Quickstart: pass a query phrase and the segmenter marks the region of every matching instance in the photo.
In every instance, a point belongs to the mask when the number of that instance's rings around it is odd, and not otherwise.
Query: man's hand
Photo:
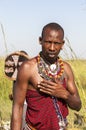
[[[38,88],[40,91],[45,93],[56,97],[65,99],[68,94],[68,92],[63,86],[61,82],[62,81],[56,80],[53,82],[54,81],[50,81],[43,79],[43,81],[42,81],[38,84]]]

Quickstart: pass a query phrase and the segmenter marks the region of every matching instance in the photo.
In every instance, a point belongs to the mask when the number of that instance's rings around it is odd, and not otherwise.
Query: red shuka
[[[33,90],[29,90],[27,91],[26,100],[27,104],[26,119],[27,124],[31,125],[32,126],[38,130],[59,130],[59,123],[58,125],[59,119],[58,120],[56,112],[53,102],[52,97],[46,94],[38,92],[38,91]],[[58,99],[58,103],[60,108],[60,110],[64,118],[66,118],[66,117],[68,114],[68,109],[66,104],[64,100],[60,99]],[[64,79],[63,87],[66,87],[65,81]]]

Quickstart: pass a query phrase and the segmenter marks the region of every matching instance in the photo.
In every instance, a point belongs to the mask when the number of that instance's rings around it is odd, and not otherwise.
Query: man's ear
[[[63,40],[61,49],[63,49],[65,41],[66,40]]]
[[[42,37],[39,37],[39,43],[41,46],[42,42]]]
[[[63,46],[65,42],[65,41],[64,39],[63,42]]]

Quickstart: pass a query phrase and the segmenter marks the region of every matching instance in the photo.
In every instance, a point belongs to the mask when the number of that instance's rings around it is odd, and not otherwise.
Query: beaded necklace
[[[56,62],[54,64],[48,65],[40,55],[37,56],[38,67],[38,71],[41,77],[42,77],[47,80],[52,80],[53,78],[58,79],[56,78],[60,79],[62,77],[64,70],[64,65],[62,60],[60,60],[62,59],[58,57]],[[58,103],[58,99],[56,97],[52,96],[52,98],[55,110],[56,110],[57,118],[59,119],[59,123],[58,123],[60,128],[58,129],[60,130],[64,130],[66,125],[66,119],[64,119],[60,110],[59,104]]]
[[[48,65],[40,55],[38,55],[37,58],[38,66],[40,75],[41,73],[42,75],[40,76],[46,77],[48,79],[53,79],[53,78],[57,79],[58,78],[59,80],[62,75],[64,71],[64,65],[62,60],[60,60],[62,59],[58,57],[56,62],[54,64]]]

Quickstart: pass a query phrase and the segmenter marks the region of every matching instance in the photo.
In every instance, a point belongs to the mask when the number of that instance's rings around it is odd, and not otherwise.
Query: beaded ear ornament
[[[55,63],[50,65],[45,62],[43,58],[39,55],[37,57],[38,67],[39,71],[38,69],[40,75],[45,78],[48,79],[53,79],[53,78],[57,79],[58,78],[59,80],[62,75],[64,71],[64,65],[62,60],[60,60],[62,59],[58,57],[56,62]]]

